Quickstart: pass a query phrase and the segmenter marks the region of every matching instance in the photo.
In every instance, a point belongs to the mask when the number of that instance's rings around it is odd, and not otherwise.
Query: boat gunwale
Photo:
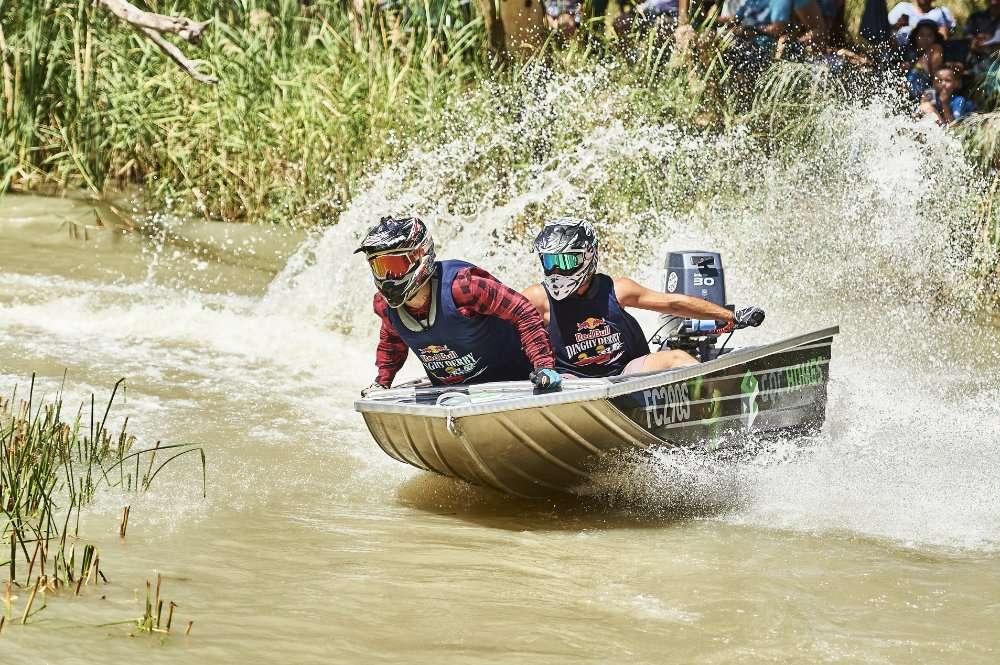
[[[558,405],[609,399],[638,391],[685,381],[701,375],[710,374],[839,334],[839,326],[831,326],[767,344],[742,348],[701,364],[680,368],[637,373],[622,377],[577,379],[566,379],[563,384],[572,389],[551,393],[532,394],[506,400],[456,405],[400,404],[391,400],[407,397],[414,398],[422,392],[435,392],[445,396],[448,392],[447,386],[394,389],[379,392],[374,396],[355,401],[354,406],[357,412],[420,416],[433,418],[450,419]],[[526,381],[477,384],[476,391],[488,391],[504,392],[524,391]],[[582,383],[591,384],[586,387],[573,387]]]

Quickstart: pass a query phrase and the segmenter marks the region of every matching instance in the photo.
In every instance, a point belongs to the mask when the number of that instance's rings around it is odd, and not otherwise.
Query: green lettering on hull
[[[822,364],[826,358],[820,357],[815,357],[797,365],[790,367],[786,370],[786,377],[787,389],[790,391],[795,391],[803,388],[809,386],[822,384],[824,379]]]

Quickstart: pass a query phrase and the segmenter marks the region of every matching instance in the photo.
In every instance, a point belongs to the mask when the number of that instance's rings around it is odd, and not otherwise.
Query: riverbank
[[[0,190],[86,189],[97,195],[139,183],[155,210],[228,221],[269,221],[302,226],[334,221],[370,164],[391,154],[399,138],[430,124],[445,100],[488,72],[481,50],[481,22],[452,29],[411,20],[404,40],[397,40],[379,20],[368,19],[358,45],[346,12],[325,2],[305,7],[296,2],[266,3],[252,1],[224,8],[198,0],[177,7],[190,15],[214,18],[214,24],[190,56],[207,61],[221,81],[217,87],[194,82],[164,58],[154,45],[87,0],[45,0],[0,6],[5,34],[3,103],[0,108]]]
[[[751,92],[714,45],[704,44],[680,61],[651,40],[624,51],[598,42],[548,49],[545,63],[521,68],[492,68],[483,53],[483,25],[450,0],[429,15],[369,15],[356,25],[329,3],[246,3],[226,10],[195,0],[178,8],[192,16],[216,18],[192,56],[207,60],[222,82],[215,87],[195,83],[170,65],[155,48],[85,0],[45,0],[1,9],[10,54],[0,130],[0,189],[46,192],[80,187],[100,198],[139,185],[143,204],[128,214],[198,220],[271,222],[300,228],[335,223],[382,178],[405,178],[413,188],[428,179],[440,182],[446,203],[436,211],[446,223],[475,223],[486,204],[515,211],[503,232],[514,239],[557,205],[606,220],[608,227],[645,229],[618,244],[619,258],[642,244],[657,228],[657,219],[715,206],[742,206],[757,174],[779,164],[793,178],[799,165],[820,159],[848,160],[844,165],[829,164],[830,178],[854,170],[857,153],[830,153],[832,138],[849,131],[859,105],[884,107],[882,130],[904,133],[889,149],[911,153],[930,136],[940,150],[961,153],[962,145],[942,130],[909,120],[895,110],[891,92],[879,91],[863,100],[826,70],[798,63],[777,63]],[[931,214],[954,217],[955,231],[944,232],[939,241],[977,258],[970,271],[988,277],[998,271],[1000,216],[989,194],[996,186],[982,167],[947,165],[960,183],[931,197],[915,186],[912,215],[925,215],[922,198],[930,198]],[[540,190],[524,210],[512,199],[545,182],[553,164],[588,154],[601,141],[607,156],[596,156],[601,168],[583,200]],[[662,140],[688,161],[640,146]],[[1000,299],[999,281],[982,277],[982,291]],[[930,183],[942,174],[920,169],[911,176]],[[757,171],[735,168],[744,163],[758,163]]]

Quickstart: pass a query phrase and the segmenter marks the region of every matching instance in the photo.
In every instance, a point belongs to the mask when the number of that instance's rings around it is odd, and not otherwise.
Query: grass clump
[[[156,47],[89,0],[0,1],[2,99],[0,103],[0,190],[84,187],[99,195],[140,183],[156,208],[230,221],[260,220],[305,224],[333,220],[349,199],[355,182],[371,162],[394,152],[396,138],[426,124],[447,97],[486,73],[481,20],[462,21],[459,0],[428,0],[425,13],[375,13],[368,2],[369,13],[352,22],[340,0],[319,0],[308,4],[290,0],[243,0],[237,4],[198,0],[144,3],[150,10],[215,20],[191,55],[208,61],[221,82],[216,86],[200,85],[164,59]]]
[[[152,586],[149,580],[146,581],[146,590],[144,610],[143,616],[135,620],[135,625],[139,632],[166,634],[170,632],[175,608],[180,607],[175,603],[169,600],[165,618],[164,614],[164,602],[161,597],[161,590],[162,576],[157,574],[155,590],[155,598],[152,594]],[[184,634],[189,635],[193,624],[193,620],[188,622]],[[130,633],[130,637],[135,635]]]
[[[18,401],[16,388],[10,399],[0,398],[0,548],[0,572],[6,573],[5,620],[11,620],[11,588],[32,589],[21,618],[22,624],[44,607],[44,597],[70,585],[78,595],[82,586],[103,577],[98,550],[92,545],[84,545],[81,556],[77,550],[81,510],[92,501],[99,488],[120,488],[126,491],[145,491],[165,465],[183,454],[200,453],[204,487],[205,457],[203,448],[184,444],[134,450],[135,438],[126,432],[127,418],[117,435],[108,428],[108,417],[123,380],[117,383],[102,414],[96,410],[93,397],[87,419],[81,407],[70,423],[64,420],[62,395],[49,403],[35,403],[34,377],[26,399]],[[38,592],[42,593],[42,606],[33,610]]]
[[[979,280],[985,286],[987,299],[994,312],[1000,311],[1000,172],[995,172],[978,211],[976,222],[976,250],[978,254],[977,269]]]

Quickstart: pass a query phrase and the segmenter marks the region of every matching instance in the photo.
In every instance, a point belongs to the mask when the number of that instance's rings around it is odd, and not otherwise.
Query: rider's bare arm
[[[684,295],[664,293],[649,289],[628,278],[614,278],[614,284],[618,301],[623,306],[649,310],[665,314],[704,320],[733,321],[734,315],[732,311],[703,299],[695,298]]]
[[[550,316],[548,299],[544,287],[540,284],[534,284],[524,289],[523,294],[536,309],[541,316],[545,326],[549,326]]]

